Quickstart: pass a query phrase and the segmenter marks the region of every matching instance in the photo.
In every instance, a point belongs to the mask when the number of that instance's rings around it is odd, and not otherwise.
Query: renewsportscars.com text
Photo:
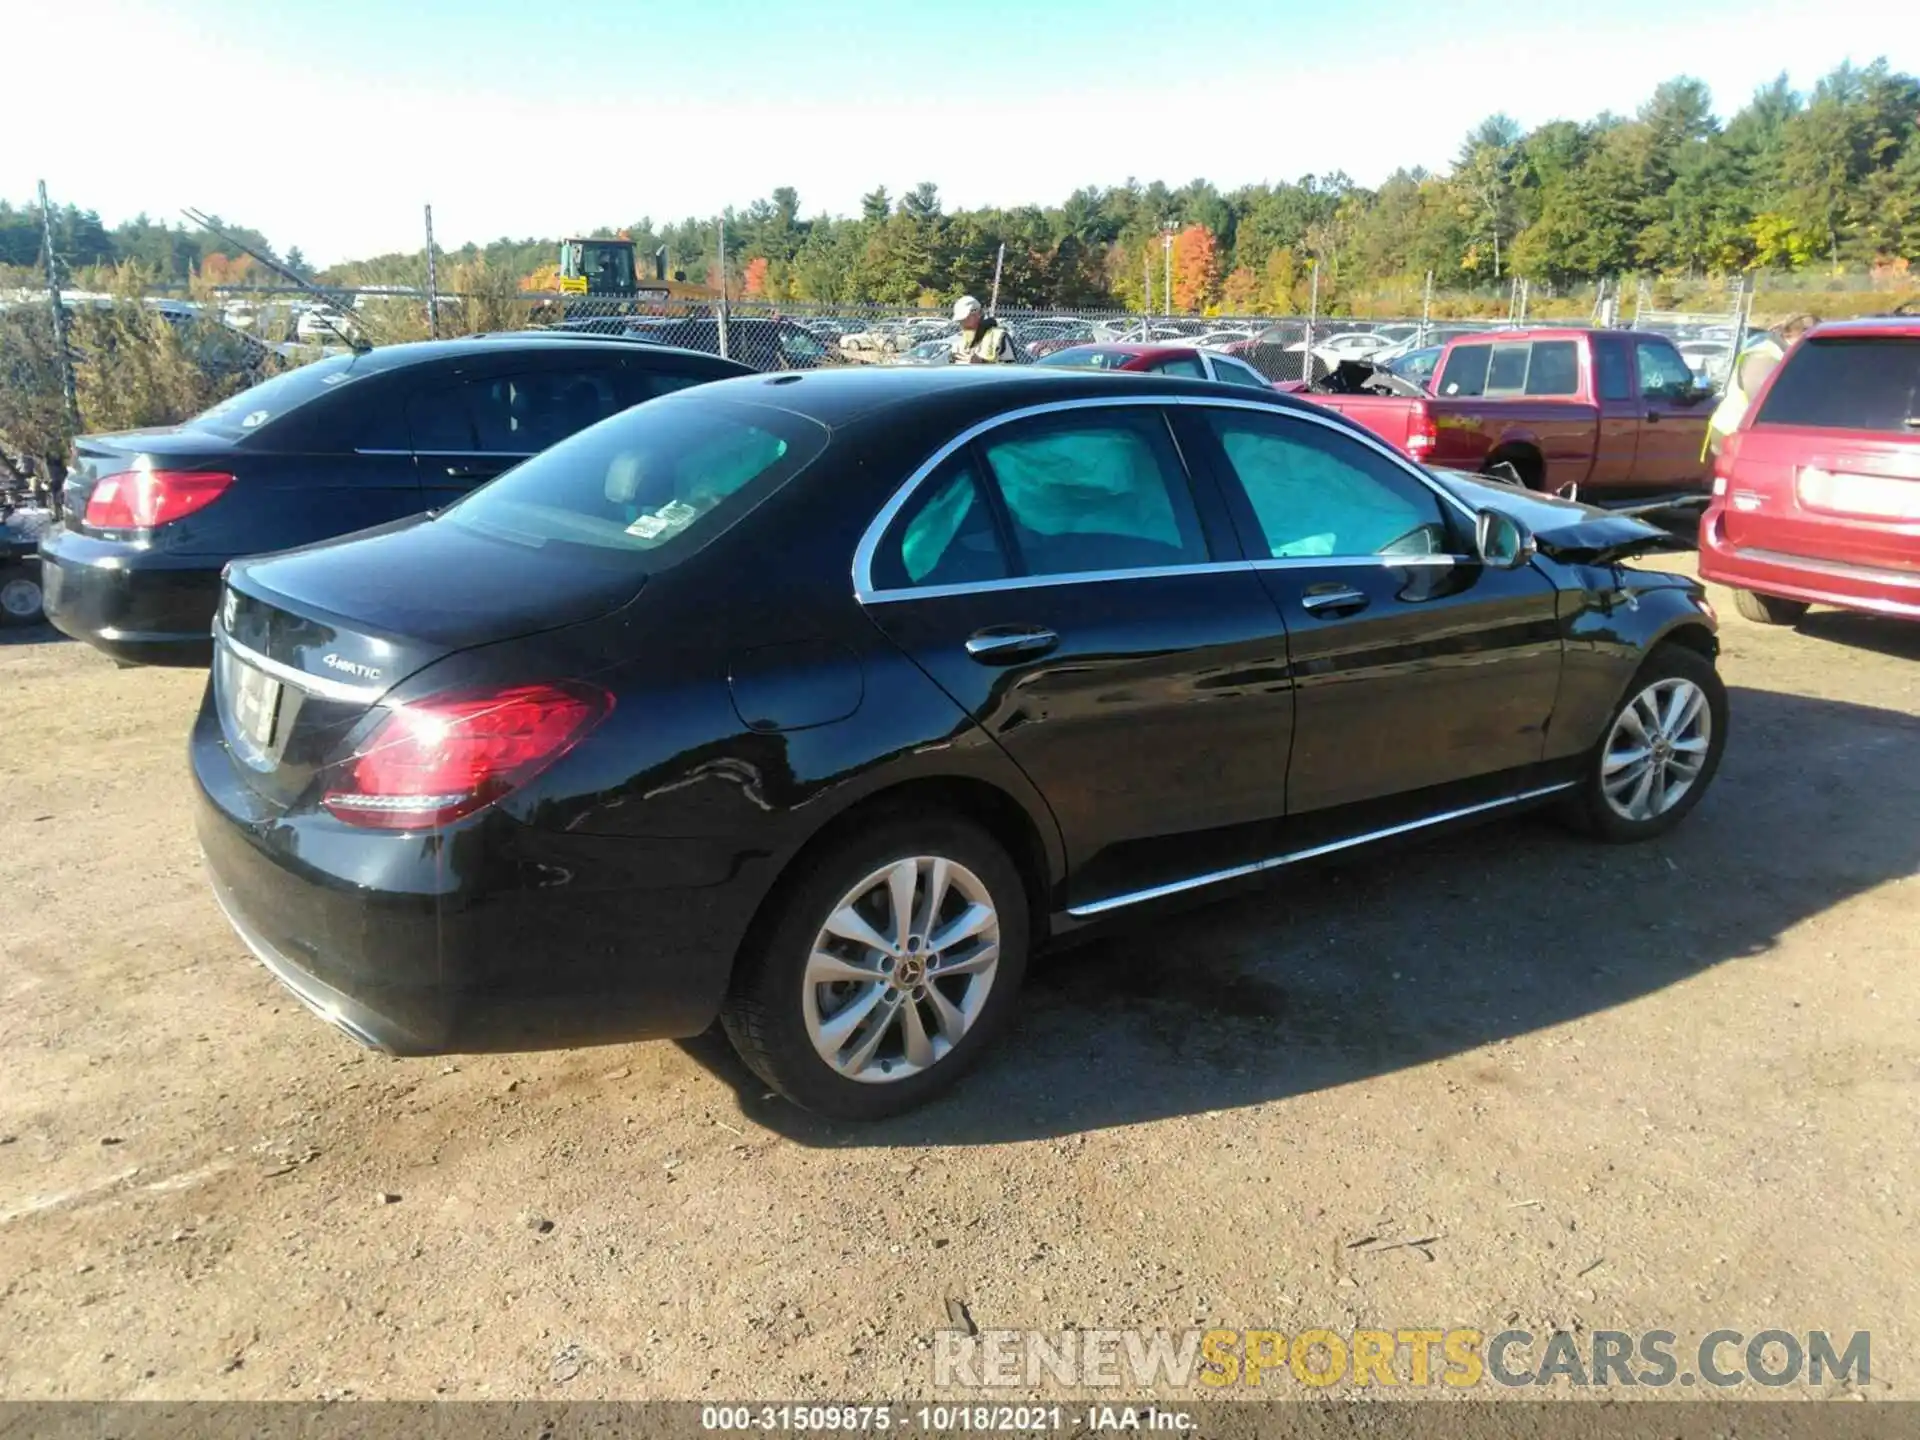
[[[1190,1387],[1347,1386],[1468,1389],[1491,1384],[1508,1387],[1822,1387],[1837,1381],[1861,1386],[1871,1381],[1870,1333],[1715,1330],[1691,1342],[1667,1330],[1587,1332],[1418,1328],[1336,1330],[1311,1328],[1293,1332],[1260,1329],[1163,1331],[1128,1330],[943,1332],[934,1339],[934,1381],[940,1387],[1026,1388],[1046,1383],[1089,1388]]]

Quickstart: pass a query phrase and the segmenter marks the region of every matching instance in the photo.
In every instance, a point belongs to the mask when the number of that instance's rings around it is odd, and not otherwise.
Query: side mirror
[[[1482,510],[1476,519],[1475,540],[1478,559],[1489,568],[1508,570],[1521,568],[1531,561],[1536,552],[1536,543],[1530,531],[1518,521],[1498,511]]]

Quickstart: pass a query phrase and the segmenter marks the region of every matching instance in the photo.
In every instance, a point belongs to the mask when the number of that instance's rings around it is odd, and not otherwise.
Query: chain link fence
[[[702,350],[766,372],[871,365],[950,364],[957,327],[948,308],[722,299],[709,293],[657,300],[527,292],[504,279],[480,293],[438,294],[402,286],[306,290],[291,285],[128,296],[65,291],[62,304],[74,332],[65,349],[78,381],[80,430],[169,423],[275,371],[344,349],[502,331],[559,330]],[[1180,345],[1237,356],[1274,382],[1320,379],[1345,359],[1395,364],[1413,355],[1412,377],[1420,378],[1418,353],[1460,336],[1528,323],[1526,295],[1519,291],[1504,320],[1458,320],[1433,316],[1358,319],[1303,315],[1165,315],[1106,309],[999,309],[992,319],[1006,330],[1014,363],[1037,364],[1076,346]],[[0,294],[0,355],[10,366],[0,390],[0,482],[54,466],[72,437],[62,419],[62,375],[45,291]],[[1734,287],[1723,311],[1661,311],[1648,290],[1596,310],[1589,324],[1635,325],[1669,333],[1698,373],[1722,385],[1749,319],[1750,295]]]

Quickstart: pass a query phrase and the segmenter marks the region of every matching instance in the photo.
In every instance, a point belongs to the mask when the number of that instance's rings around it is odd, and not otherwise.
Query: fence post
[[[1006,247],[1003,241],[998,248],[988,310],[989,315],[997,314],[998,299],[1000,288]]]
[[[1152,315],[1152,276],[1151,255],[1149,250],[1143,256],[1143,276],[1144,278],[1142,339],[1146,337],[1146,318]]]
[[[720,303],[717,319],[717,325],[719,352],[722,358],[730,358],[729,347],[728,322],[729,317],[726,263],[726,244],[724,222],[724,213],[717,220]]]
[[[46,273],[56,354],[66,420],[71,434],[78,435],[80,428],[76,386],[69,343],[67,318],[61,294],[50,203],[44,179],[38,182],[38,197],[42,215]]]
[[[424,206],[426,257],[426,295],[430,338],[439,339],[439,327],[437,305],[436,260],[431,208],[430,202]]]
[[[1310,302],[1305,335],[1305,345],[1302,364],[1303,372],[1300,379],[1310,384],[1312,379],[1314,330],[1316,324],[1319,283],[1319,269],[1317,256],[1311,261],[1310,284]]]
[[[1426,348],[1428,341],[1433,285],[1433,273],[1430,269],[1425,276],[1422,316],[1419,333],[1419,348]]]

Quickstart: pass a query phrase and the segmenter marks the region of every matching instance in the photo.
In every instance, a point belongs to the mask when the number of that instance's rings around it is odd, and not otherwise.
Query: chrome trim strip
[[[1736,558],[1842,578],[1903,585],[1920,585],[1920,570],[1902,570],[1890,567],[1867,565],[1801,555],[1764,548],[1729,547]]]
[[[1288,556],[1247,562],[1254,570],[1283,570],[1375,565],[1384,568],[1429,567],[1449,567],[1469,562],[1467,558],[1446,554],[1414,555],[1376,555],[1353,556]]]
[[[1457,557],[1281,557],[1276,560],[1216,561],[1187,566],[1022,577],[946,586],[877,590],[872,586],[872,561],[881,538],[922,482],[954,453],[983,434],[1019,420],[1080,409],[1181,405],[1248,410],[1322,427],[1366,445],[1388,459],[1471,524],[1478,513],[1384,441],[1344,423],[1279,404],[1227,396],[1161,394],[1098,396],[1042,403],[996,414],[971,426],[941,446],[900,485],[864,531],[853,558],[851,575],[855,599],[861,604],[1019,588],[1188,573],[1207,574],[1246,568],[1290,568],[1293,560],[1311,560],[1321,565],[1379,562],[1385,564],[1454,564]]]
[[[387,687],[354,685],[324,677],[313,675],[271,658],[235,640],[216,622],[213,632],[216,642],[224,646],[239,659],[259,669],[292,688],[316,697],[346,702],[371,704],[382,695]]]
[[[858,597],[864,605],[1075,584],[1101,583],[1127,579],[1151,579],[1247,572],[1252,567],[1245,561],[1199,563],[1191,565],[1142,567],[1133,569],[1008,577],[1003,579],[877,591]]]
[[[1569,781],[1417,819],[1409,822],[1266,859],[1068,908],[1067,914],[1077,919],[1089,918],[1116,909],[1263,872],[1469,816],[1530,801],[1575,788],[1579,782]]]

